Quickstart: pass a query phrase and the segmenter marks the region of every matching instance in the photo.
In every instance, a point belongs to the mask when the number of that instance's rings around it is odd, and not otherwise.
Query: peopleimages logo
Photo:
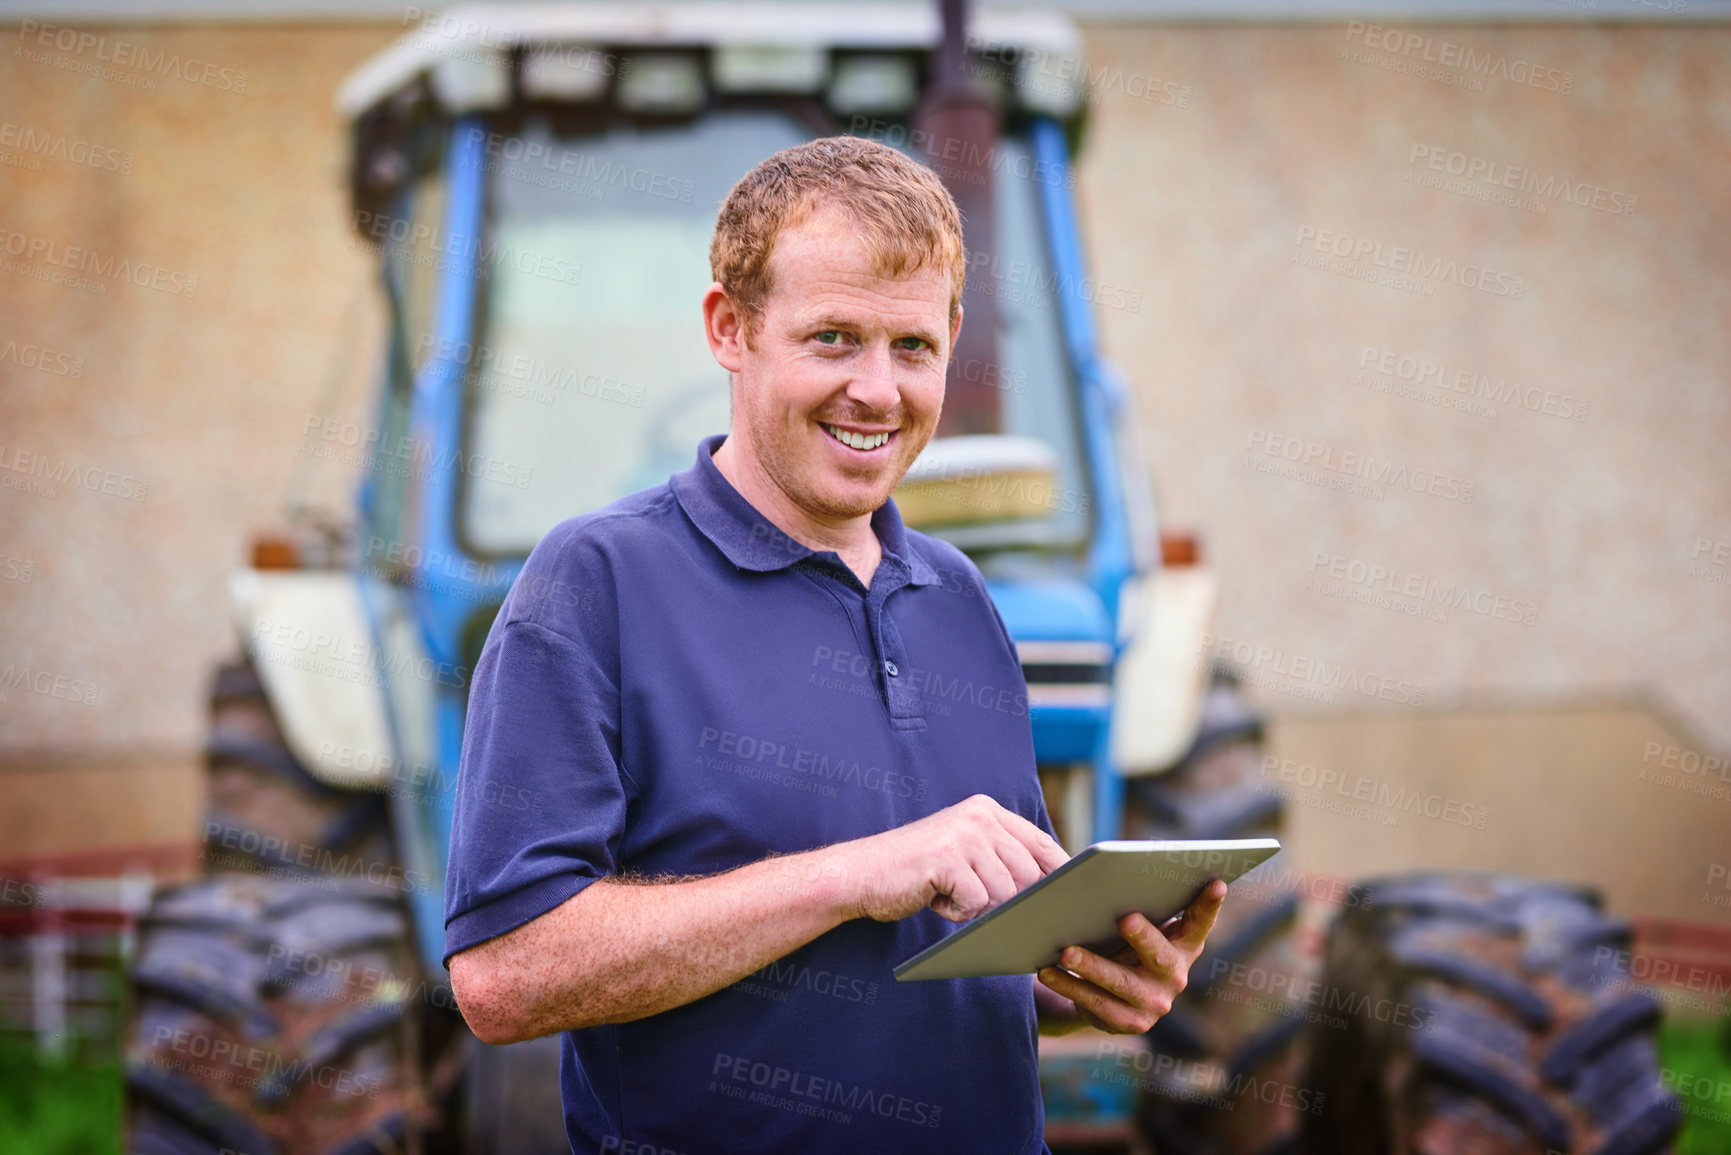
[[[365,210],[355,210],[355,229],[395,257],[438,268],[457,267],[485,278],[495,269],[503,268],[558,283],[575,285],[581,282],[583,265],[555,256],[519,248],[494,237],[473,236],[458,232],[443,234],[427,224]]]
[[[0,364],[10,362],[24,368],[59,376],[78,378],[83,376],[85,365],[84,358],[32,343],[20,343],[14,339],[5,339],[0,345]]]
[[[479,383],[498,392],[506,392],[551,404],[556,391],[643,409],[647,388],[593,372],[580,370],[572,366],[503,350],[484,344],[478,345],[424,334],[417,344],[417,358],[423,361],[429,354],[474,370]],[[512,389],[510,385],[522,385],[522,390]]]
[[[1075,170],[1073,165],[1057,165],[1028,153],[995,147],[982,148],[978,143],[958,137],[937,134],[927,130],[856,114],[850,118],[847,133],[920,154],[928,166],[943,173],[946,177],[969,183],[983,183],[979,174],[1007,172],[1018,178],[1044,184],[1075,188]]]
[[[1423,686],[1373,671],[1362,671],[1344,664],[1330,665],[1326,659],[1250,642],[1204,634],[1197,652],[1200,661],[1232,661],[1243,668],[1240,676],[1247,680],[1271,676],[1323,690],[1345,690],[1406,705],[1421,706],[1427,694]]]
[[[971,65],[969,71],[975,76],[991,77],[995,71],[991,64],[1000,64],[1019,68],[1018,85],[1042,92],[1063,92],[1079,85],[1098,98],[1122,93],[1132,98],[1187,109],[1194,95],[1191,86],[1117,68],[1091,65],[1080,57],[1069,53],[1040,51],[1017,44],[990,42],[970,33],[967,39],[968,52],[991,63]]]
[[[1435,794],[1426,794],[1405,785],[1398,786],[1363,776],[1271,755],[1264,755],[1260,773],[1265,780],[1292,785],[1323,794],[1331,792],[1339,798],[1363,803],[1396,814],[1406,813],[1465,827],[1485,830],[1490,808]],[[1295,791],[1276,789],[1284,797],[1293,798]]]
[[[649,197],[690,204],[694,196],[694,181],[639,167],[633,168],[613,160],[565,148],[554,148],[540,142],[478,128],[469,129],[467,144],[480,144],[487,156],[494,159],[482,162],[484,172],[535,183],[533,169],[541,169],[540,176],[572,178],[569,182],[552,186],[564,191],[593,190],[600,194],[592,199],[603,199],[607,188],[635,192]],[[510,162],[510,166],[500,167],[499,159]]]
[[[1513,276],[1478,263],[1465,263],[1399,245],[1386,245],[1381,241],[1308,225],[1300,225],[1294,243],[1302,249],[1307,244],[1316,252],[1356,263],[1367,262],[1373,268],[1390,274],[1411,275],[1423,281],[1450,282],[1467,289],[1518,300],[1524,296],[1526,284],[1524,277]],[[1294,263],[1304,263],[1301,253],[1294,253]]]
[[[1637,780],[1675,788],[1706,797],[1722,800],[1731,799],[1731,758],[1649,740],[1645,745]],[[1709,781],[1710,776],[1718,781]]]
[[[1358,21],[1348,21],[1346,42],[1360,41],[1366,48],[1392,54],[1398,58],[1416,58],[1418,62],[1454,69],[1476,80],[1503,79],[1518,84],[1567,95],[1574,91],[1575,77],[1572,72],[1538,65],[1522,58],[1511,59],[1505,54],[1482,53],[1469,46],[1432,36]]]
[[[0,702],[7,701],[11,691],[20,688],[39,695],[90,706],[98,705],[101,697],[101,688],[98,684],[47,670],[32,670],[28,664],[21,666],[13,662],[0,671]]]
[[[852,1112],[869,1113],[915,1125],[936,1128],[940,1126],[943,1109],[938,1105],[889,1092],[883,1092],[740,1056],[717,1053],[712,1068],[710,1090],[741,1098],[748,1087],[767,1097],[754,1100],[798,1112],[849,1124]]]
[[[51,458],[43,454],[0,443],[0,486],[51,498],[57,495],[57,486],[62,484],[122,500],[143,501],[148,496],[149,484],[147,480],[98,466],[86,465],[67,458]]]
[[[1555,201],[1559,199],[1576,206],[1622,216],[1634,216],[1639,199],[1633,195],[1580,181],[1574,182],[1552,175],[1543,176],[1529,168],[1511,165],[1444,147],[1413,143],[1409,156],[1409,164],[1415,169],[1423,162],[1424,166],[1433,171]]]
[[[381,685],[380,674],[396,678],[414,678],[459,690],[468,684],[469,669],[396,649],[386,649],[369,638],[348,638],[341,634],[309,629],[296,623],[259,618],[251,628],[258,660],[305,669],[346,680]]]
[[[1731,542],[1703,537],[1696,537],[1687,570],[1686,575],[1718,584],[1731,584],[1731,560]]]
[[[207,63],[190,57],[184,59],[177,53],[151,50],[147,45],[109,38],[89,31],[25,20],[20,25],[17,38],[24,42],[13,54],[40,62],[58,63],[52,59],[43,60],[45,53],[31,50],[28,45],[79,55],[89,54],[97,60],[164,77],[175,77],[188,83],[239,93],[246,92],[248,73]]]
[[[534,468],[475,453],[465,453],[453,446],[435,450],[429,441],[412,436],[373,428],[318,415],[309,415],[305,420],[301,453],[392,475],[399,474],[423,483],[453,468],[471,478],[526,490],[531,482]]]
[[[1308,440],[1254,428],[1248,432],[1246,450],[1278,463],[1284,462],[1328,480],[1365,488],[1369,495],[1380,501],[1384,487],[1406,488],[1412,491],[1470,504],[1476,495],[1476,482],[1433,470],[1411,469],[1405,464]]]
[[[745,993],[760,994],[785,1003],[789,991],[800,990],[841,1001],[870,1005],[876,1004],[880,986],[862,979],[820,969],[814,970],[809,966],[784,958],[770,963],[734,985],[735,989],[750,987]]]
[[[971,281],[1000,299],[1044,307],[1049,298],[1072,295],[1086,303],[1133,313],[1140,312],[1145,294],[1085,276],[1078,281],[1066,273],[1061,274],[1030,261],[1000,259],[998,254],[977,250],[969,256],[967,275]]]
[[[713,769],[731,770],[753,778],[774,771],[774,784],[795,786],[825,797],[836,797],[835,784],[849,784],[871,791],[922,802],[928,795],[928,781],[874,765],[864,765],[844,751],[821,751],[770,738],[764,738],[704,725],[701,730],[694,763]]]
[[[1362,346],[1359,357],[1358,368],[1411,385],[1416,391],[1429,387],[1461,395],[1459,407],[1479,401],[1519,408],[1580,423],[1587,419],[1591,406],[1589,400],[1553,390],[1529,386],[1467,368],[1450,366],[1438,358]],[[1382,385],[1367,381],[1361,373],[1355,384],[1378,391],[1393,391],[1386,382]],[[1497,413],[1492,409],[1485,414],[1494,417]]]
[[[123,282],[192,299],[197,297],[199,278],[195,274],[171,270],[145,262],[109,255],[105,256],[89,248],[65,244],[55,239],[14,231],[0,226],[0,253],[30,262],[40,261],[47,265],[107,281]],[[8,270],[34,275],[27,266]]]
[[[1536,624],[1539,607],[1535,602],[1501,595],[1464,581],[1452,580],[1445,581],[1382,564],[1316,550],[1311,558],[1310,571],[1315,584],[1325,592],[1320,579],[1329,579],[1356,587],[1447,609],[1463,609],[1481,616],[1531,626]]]
[[[311,1084],[344,1098],[363,1097],[376,1100],[385,1080],[379,1074],[362,1074],[330,1064],[317,1065],[305,1058],[287,1060],[269,1048],[240,1044],[228,1038],[162,1024],[152,1030],[151,1047],[172,1052],[179,1058],[167,1058],[159,1053],[150,1063],[171,1071],[182,1071],[243,1088]]]
[[[134,155],[116,148],[98,145],[85,140],[70,138],[65,135],[7,121],[0,121],[0,147],[21,149],[27,155],[61,160],[71,164],[127,175],[132,172]]]

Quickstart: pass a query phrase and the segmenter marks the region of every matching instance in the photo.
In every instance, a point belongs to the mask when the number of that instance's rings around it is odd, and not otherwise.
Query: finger
[[[1034,884],[1044,877],[1045,873],[1037,860],[1024,844],[1012,838],[1003,838],[996,843],[995,848],[999,860],[1014,880],[1018,891]]]
[[[1014,874],[998,855],[994,848],[987,847],[975,860],[972,867],[988,895],[989,908],[994,908],[1014,897],[1020,888]]]
[[[1174,975],[1187,965],[1189,956],[1158,927],[1142,915],[1134,913],[1123,917],[1118,924],[1119,932],[1141,960],[1144,967],[1163,975]]]
[[[1215,879],[1186,910],[1177,926],[1169,929],[1165,935],[1183,950],[1193,953],[1199,952],[1207,936],[1211,931],[1222,908],[1227,891],[1226,883]]]
[[[1104,993],[1090,983],[1058,967],[1046,967],[1039,971],[1036,976],[1039,981],[1053,991],[1072,1000],[1079,1011],[1085,1009],[1081,997],[1085,992],[1092,991],[1100,995]]]
[[[1038,826],[1017,814],[1006,809],[1002,811],[998,817],[1005,830],[1036,860],[1042,872],[1042,877],[1067,861],[1070,857],[1059,843]]]
[[[951,877],[939,881],[938,892],[931,905],[934,910],[948,920],[955,922],[964,922],[982,912],[990,902],[990,895],[985,885],[974,871],[964,868]]]
[[[1056,967],[1049,967],[1039,972],[1038,979],[1055,992],[1071,999],[1081,1014],[1094,1020],[1101,1029],[1115,1033],[1142,1033],[1148,1029],[1155,1017],[1142,1011],[1096,985]]]
[[[1113,961],[1131,967],[1139,967],[1143,965],[1140,955],[1135,946],[1127,943],[1111,953],[1108,957]]]
[[[1142,987],[1139,972],[1078,946],[1065,948],[1060,957],[1061,967],[1129,1004],[1136,1003]]]

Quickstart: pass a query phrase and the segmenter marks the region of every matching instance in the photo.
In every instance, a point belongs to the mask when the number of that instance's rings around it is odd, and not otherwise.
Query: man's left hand
[[[1171,1009],[1174,1000],[1187,984],[1187,976],[1219,914],[1227,889],[1225,883],[1216,880],[1177,918],[1161,929],[1141,914],[1129,914],[1119,921],[1118,928],[1128,945],[1109,958],[1074,945],[1064,949],[1059,966],[1040,970],[1038,980],[1058,995],[1071,999],[1081,1020],[1102,1031],[1117,1034],[1142,1034]]]

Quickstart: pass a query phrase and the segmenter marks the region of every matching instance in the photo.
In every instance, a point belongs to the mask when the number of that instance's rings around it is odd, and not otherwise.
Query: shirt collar
[[[738,568],[761,572],[775,571],[808,557],[841,560],[831,551],[814,551],[786,534],[755,509],[720,472],[711,457],[727,436],[719,433],[702,439],[694,466],[671,476],[670,483],[678,502],[700,531]],[[940,585],[940,578],[928,564],[911,554],[908,535],[892,497],[873,513],[871,523],[888,558],[910,572],[909,585]]]

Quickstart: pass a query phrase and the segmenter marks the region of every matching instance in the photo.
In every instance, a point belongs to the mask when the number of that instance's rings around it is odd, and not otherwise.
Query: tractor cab
[[[963,11],[904,5],[615,5],[455,10],[430,19],[354,73],[338,100],[352,124],[353,228],[377,248],[393,323],[374,456],[359,498],[358,601],[382,647],[418,651],[408,663],[471,670],[498,606],[535,542],[556,523],[657,483],[688,465],[699,439],[729,426],[728,380],[707,349],[698,314],[715,216],[732,183],[769,154],[820,136],[848,133],[881,140],[932,166],[963,208],[969,264],[963,334],[952,361],[942,425],[895,495],[906,522],[964,548],[979,564],[1022,656],[1038,755],[1065,841],[1084,845],[1097,820],[1115,826],[1109,731],[1111,680],[1127,587],[1151,567],[1152,516],[1124,391],[1096,354],[1092,312],[1098,290],[1083,264],[1073,207],[1073,151],[1083,124],[1079,33],[1063,18],[1029,11]],[[442,879],[467,690],[463,679],[388,678],[381,708],[396,758],[432,788],[392,792],[405,868]],[[438,894],[425,894],[416,911],[425,958],[436,966],[442,937]]]

